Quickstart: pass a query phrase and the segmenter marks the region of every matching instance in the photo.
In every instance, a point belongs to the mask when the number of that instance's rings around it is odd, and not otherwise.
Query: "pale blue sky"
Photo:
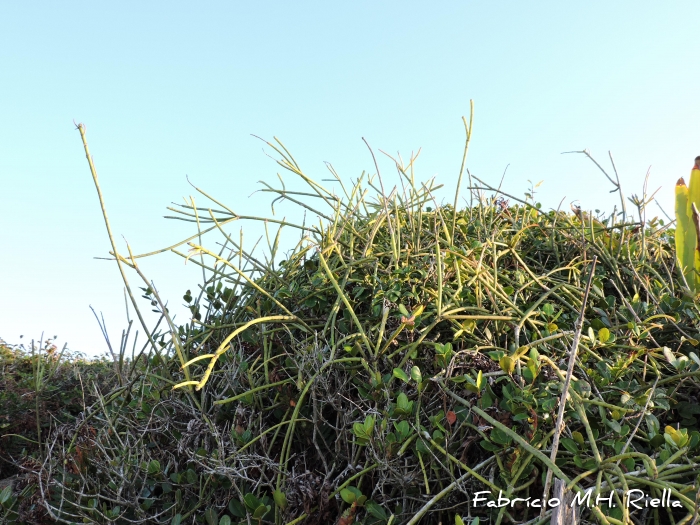
[[[409,157],[411,151],[424,148],[416,168],[422,180],[434,176],[450,190],[441,195],[450,201],[461,160],[463,140],[462,115],[468,114],[469,98],[476,102],[475,126],[467,167],[474,173],[495,184],[509,164],[504,189],[521,196],[530,181],[544,180],[539,197],[546,208],[576,200],[585,208],[611,211],[618,198],[602,175],[585,157],[560,152],[588,148],[602,161],[613,151],[626,194],[640,193],[646,171],[651,166],[650,190],[662,186],[657,198],[670,214],[675,179],[687,175],[700,148],[700,2],[680,2],[272,2],[258,3],[212,2],[38,2],[0,3],[0,233],[4,249],[0,277],[0,337],[10,342],[56,334],[74,350],[94,354],[106,351],[89,305],[104,313],[114,343],[125,324],[121,281],[115,264],[94,259],[107,253],[109,246],[92,181],[73,120],[85,123],[115,234],[124,235],[138,253],[161,247],[192,233],[185,224],[162,219],[167,205],[193,193],[184,175],[242,214],[269,214],[269,196],[257,193],[259,179],[275,183],[277,167],[251,134],[280,137],[311,177],[328,178],[322,161],[330,161],[345,180],[375,169],[361,136],[375,148]],[[182,292],[196,283],[197,272],[175,255],[160,255],[142,266],[172,305],[181,303]],[[383,161],[387,184],[392,185],[391,164]],[[251,243],[260,230],[243,225]],[[295,220],[293,207],[281,209]]]

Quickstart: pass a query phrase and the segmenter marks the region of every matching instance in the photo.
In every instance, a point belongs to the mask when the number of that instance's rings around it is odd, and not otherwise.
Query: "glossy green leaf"
[[[422,374],[420,369],[418,366],[414,366],[411,368],[410,375],[411,373],[411,378],[418,383],[422,383]]]
[[[394,368],[392,373],[394,377],[395,377],[407,383],[409,381],[409,377],[408,376],[402,369],[398,368]]]

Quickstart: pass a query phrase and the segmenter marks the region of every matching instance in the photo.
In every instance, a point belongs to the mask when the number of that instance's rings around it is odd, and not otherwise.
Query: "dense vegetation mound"
[[[46,510],[35,494],[36,487],[31,484],[26,473],[39,466],[38,460],[42,457],[40,443],[59,425],[73,423],[87,407],[96,402],[101,394],[110,391],[116,382],[112,365],[106,360],[86,360],[83,356],[67,351],[66,347],[59,351],[52,339],[42,339],[36,342],[32,341],[28,346],[9,345],[0,339],[0,491],[9,486],[3,505],[6,509],[15,506],[29,523],[40,521]],[[12,487],[23,494],[20,506],[16,500],[9,501]]]
[[[223,227],[244,218],[216,200],[212,209],[183,206],[177,216],[195,222],[199,230],[189,254],[170,249],[204,268],[201,288],[182,297],[192,313],[191,323],[174,325],[155,286],[140,272],[137,256],[113,255],[144,278],[143,296],[163,315],[163,328],[149,331],[149,350],[125,360],[127,333],[116,365],[118,385],[72,421],[57,427],[44,441],[45,460],[32,469],[35,486],[51,519],[62,522],[135,523],[350,524],[478,523],[545,523],[551,515],[530,504],[548,492],[552,475],[576,493],[592,488],[602,502],[584,511],[584,519],[605,523],[688,523],[697,512],[698,409],[697,305],[676,277],[673,232],[657,221],[635,222],[620,213],[605,217],[542,211],[530,197],[520,200],[470,179],[470,204],[463,209],[434,202],[434,186],[414,183],[413,164],[396,163],[403,189],[384,193],[380,177],[359,180],[340,197],[308,178],[281,145],[268,144],[281,155],[280,164],[309,184],[307,192],[268,188],[280,198],[296,202],[321,219],[320,226],[291,224],[270,218],[265,223],[280,225],[269,259],[254,258]],[[654,497],[668,496],[677,506],[629,508],[620,500],[632,488]],[[300,241],[281,263],[275,264],[279,242],[288,230],[298,230]],[[524,498],[516,504],[496,508],[473,502],[475,493],[489,500]],[[215,248],[203,246],[201,237],[211,230],[224,236]],[[555,425],[563,401],[563,426]]]

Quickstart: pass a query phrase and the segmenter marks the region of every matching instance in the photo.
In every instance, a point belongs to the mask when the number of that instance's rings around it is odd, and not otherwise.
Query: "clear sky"
[[[507,165],[505,190],[522,196],[530,181],[543,181],[538,198],[548,208],[576,201],[586,209],[612,210],[618,198],[602,174],[583,156],[560,153],[587,148],[603,163],[612,150],[626,195],[641,193],[645,174],[651,165],[650,190],[661,187],[656,199],[671,214],[674,181],[688,174],[695,156],[700,154],[700,5],[697,1],[485,2],[73,2],[0,2],[0,237],[4,249],[0,269],[0,337],[12,343],[56,335],[73,350],[95,355],[107,350],[89,306],[103,312],[114,344],[126,324],[123,289],[115,263],[94,259],[106,255],[110,247],[75,122],[85,122],[113,230],[140,253],[163,247],[194,232],[187,224],[163,219],[168,205],[194,193],[185,177],[242,214],[269,215],[270,194],[256,193],[259,179],[275,184],[278,167],[251,134],[282,139],[310,177],[329,178],[323,162],[329,161],[346,181],[374,168],[362,136],[375,148],[407,157],[422,146],[416,173],[446,185],[445,199],[450,202],[461,160],[464,135],[461,119],[475,99],[474,133],[467,164],[471,172],[496,185]],[[181,296],[197,282],[197,272],[175,255],[165,254],[143,262],[143,268],[184,322]],[[247,246],[260,234],[259,228],[243,224]],[[397,182],[389,161],[381,160],[389,186]],[[278,214],[301,220],[293,207],[285,207]],[[651,215],[662,213],[652,204]]]

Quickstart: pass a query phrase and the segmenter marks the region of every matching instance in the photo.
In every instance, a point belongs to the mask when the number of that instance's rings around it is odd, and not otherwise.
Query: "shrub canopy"
[[[198,231],[186,254],[177,246],[170,250],[205,269],[201,288],[183,295],[193,317],[187,324],[174,325],[155,286],[140,273],[137,256],[116,256],[144,277],[143,295],[163,316],[164,329],[151,332],[152,352],[118,365],[119,385],[74,422],[60,427],[46,440],[50,458],[37,473],[43,501],[55,520],[130,523],[341,523],[391,524],[454,522],[457,514],[483,517],[498,523],[536,521],[540,510],[523,504],[498,508],[468,505],[475,492],[489,491],[489,498],[542,498],[549,471],[575,491],[637,488],[658,496],[666,488],[679,506],[667,509],[677,520],[695,513],[696,465],[700,459],[697,398],[700,361],[695,353],[698,308],[674,273],[673,232],[659,221],[635,222],[614,213],[608,217],[542,211],[530,196],[520,200],[470,177],[468,206],[460,209],[434,201],[434,184],[415,184],[412,159],[407,167],[396,161],[402,187],[385,193],[380,177],[363,177],[347,189],[338,178],[341,197],[307,177],[281,143],[269,144],[280,156],[279,164],[309,185],[305,192],[266,187],[280,199],[296,202],[321,220],[318,225],[295,225],[272,218],[258,218],[280,228],[264,261],[247,252],[224,227],[245,218],[212,197],[212,208],[179,207],[177,216],[196,223]],[[593,520],[612,523],[628,522],[636,511],[618,503],[613,509],[602,504],[587,511]],[[299,243],[276,265],[279,240],[291,230],[299,232]],[[576,352],[568,395],[562,391],[571,352]],[[559,433],[554,424],[563,399],[565,424]],[[208,231],[222,235],[220,243],[204,245]],[[654,510],[656,522],[667,517]]]

